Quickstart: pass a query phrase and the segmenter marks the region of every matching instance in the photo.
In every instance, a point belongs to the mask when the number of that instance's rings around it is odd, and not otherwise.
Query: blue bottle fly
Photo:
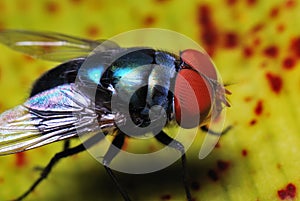
[[[104,167],[116,185],[124,200],[129,201],[130,198],[109,167],[110,163],[118,153],[113,147],[122,148],[126,137],[143,135],[147,132],[153,132],[156,139],[163,144],[174,148],[181,152],[181,156],[184,174],[183,180],[187,199],[192,200],[186,175],[185,148],[181,143],[168,136],[162,129],[173,122],[184,128],[205,127],[211,115],[218,116],[225,106],[230,106],[225,96],[230,93],[218,80],[216,70],[205,53],[191,49],[184,50],[178,55],[166,51],[145,47],[138,47],[122,48],[113,42],[107,41],[94,41],[68,36],[62,34],[13,30],[2,30],[0,34],[0,42],[16,50],[38,58],[54,61],[64,62],[42,75],[34,84],[28,100],[24,103],[0,115],[0,155],[17,153],[62,140],[66,140],[64,150],[56,154],[50,161],[40,176],[26,192],[16,199],[21,201],[36,188],[42,180],[46,178],[55,164],[62,158],[76,154],[92,146],[103,139],[102,135],[94,135],[83,144],[73,147],[69,147],[69,139],[91,132],[96,132],[100,129],[104,136],[113,134],[112,146],[108,149],[103,159]]]

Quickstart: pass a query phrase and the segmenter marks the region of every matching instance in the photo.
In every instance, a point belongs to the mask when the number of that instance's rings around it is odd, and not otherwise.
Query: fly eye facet
[[[206,76],[211,79],[217,80],[217,75],[216,70],[210,58],[206,53],[202,52],[192,49],[188,49],[181,52],[180,58],[181,56],[182,61],[190,66],[195,70],[200,73]]]
[[[203,122],[210,112],[212,103],[211,98],[210,91],[212,90],[210,85],[207,80],[200,75],[200,74],[193,70],[189,69],[182,69],[178,74],[176,79],[174,92],[175,98],[174,102],[175,108],[175,115],[177,123],[183,128],[194,128],[198,126]]]

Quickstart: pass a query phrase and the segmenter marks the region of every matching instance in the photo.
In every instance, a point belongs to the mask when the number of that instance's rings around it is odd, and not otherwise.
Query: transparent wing
[[[62,34],[51,32],[38,32],[22,30],[4,30],[0,32],[0,42],[15,50],[32,56],[38,58],[51,61],[58,61],[60,62],[75,58],[87,56],[90,53],[98,46],[101,44],[101,48],[98,50],[105,49],[109,49],[118,48],[119,46],[115,43],[111,41],[103,40],[96,41],[79,38]]]
[[[69,84],[67,85],[62,85],[38,94],[29,99],[25,103],[5,112],[0,115],[0,155],[10,154],[31,149],[61,140],[66,139],[80,135],[95,132],[103,128],[113,127],[114,123],[114,115],[107,115],[100,119],[100,121],[97,120],[98,116],[93,110],[93,106],[90,100],[78,90],[74,84]]]

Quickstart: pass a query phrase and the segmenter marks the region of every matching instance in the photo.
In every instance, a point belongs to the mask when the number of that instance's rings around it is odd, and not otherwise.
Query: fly
[[[183,180],[187,200],[192,200],[186,176],[186,165],[185,146],[165,133],[161,128],[175,123],[184,128],[192,128],[199,127],[206,130],[210,117],[217,118],[223,109],[230,106],[226,98],[230,93],[223,85],[218,82],[218,76],[213,65],[204,53],[193,49],[188,49],[181,51],[179,56],[169,52],[145,47],[137,47],[123,48],[111,41],[104,40],[94,41],[74,37],[56,33],[36,32],[19,30],[2,30],[0,34],[0,42],[17,51],[42,59],[63,62],[44,74],[34,83],[28,100],[22,104],[0,115],[0,155],[11,154],[28,150],[58,141],[65,140],[64,150],[56,154],[47,165],[40,176],[26,192],[15,200],[22,200],[36,188],[47,176],[51,171],[52,167],[61,159],[79,153],[93,146],[100,141],[107,135],[113,135],[114,139],[103,158],[103,165],[125,201],[132,200],[118,182],[116,177],[110,167],[110,163],[122,148],[126,137],[143,135],[147,132],[155,132],[154,137],[163,144],[180,151],[184,175]],[[75,147],[69,147],[69,140],[90,133],[95,133],[82,144]],[[89,89],[96,87],[95,94],[89,93]],[[129,129],[131,133],[123,132]],[[222,134],[207,131],[212,134]],[[81,69],[84,64],[87,68]],[[114,99],[114,108],[111,106]],[[100,128],[102,135],[98,134]],[[129,112],[125,111],[129,106]]]

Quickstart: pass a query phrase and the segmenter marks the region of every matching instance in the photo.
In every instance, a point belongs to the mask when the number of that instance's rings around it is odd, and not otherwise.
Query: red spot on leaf
[[[277,168],[277,169],[281,170],[282,166],[279,162],[276,166]]]
[[[170,194],[166,194],[161,196],[161,200],[170,200],[171,199],[171,195]]]
[[[244,98],[244,101],[247,102],[251,102],[253,99],[253,97],[249,96],[248,96]]]
[[[277,193],[280,199],[282,200],[286,199],[287,195],[286,191],[284,190],[279,190]]]
[[[150,26],[154,24],[156,20],[156,18],[154,16],[150,15],[144,18],[146,19],[143,20],[143,24],[146,26]]]
[[[292,8],[296,6],[296,1],[294,0],[286,0],[286,3],[285,4],[287,8]]]
[[[208,174],[209,178],[213,180],[213,181],[217,181],[219,178],[219,177],[216,171],[212,169],[211,168],[208,172]]]
[[[290,183],[286,186],[286,188],[285,189],[281,189],[277,191],[277,193],[280,199],[283,200],[287,199],[291,199],[295,198],[296,194],[296,186],[294,184]]]
[[[88,36],[94,38],[99,36],[100,32],[100,28],[96,25],[89,25],[91,26],[87,27],[86,32]]]
[[[269,14],[271,18],[276,18],[279,14],[279,7],[275,6],[277,7],[273,7],[270,11],[270,14]]]
[[[212,26],[211,11],[209,6],[207,5],[200,5],[198,8],[198,22],[200,26],[204,27],[208,27]]]
[[[256,105],[255,110],[254,108],[254,113],[258,116],[262,114],[263,110],[263,101],[261,100],[259,100]]]
[[[261,43],[261,39],[257,37],[255,39],[254,37],[253,43],[254,47],[256,47],[260,45]]]
[[[248,155],[248,151],[245,149],[243,149],[241,153],[242,153],[242,156],[246,157]]]
[[[292,198],[294,198],[296,195],[296,186],[294,184],[290,183],[289,183],[286,188],[287,194]]]
[[[205,44],[206,45],[210,47],[212,47],[216,46],[216,45],[218,41],[218,34],[216,29],[214,28],[210,28],[205,30],[204,30],[201,36],[202,36],[202,39]]]
[[[293,52],[295,56],[300,57],[300,37],[296,38],[295,38],[291,40],[290,47],[291,51]]]
[[[255,125],[255,124],[258,122],[254,119],[250,121],[249,124],[251,126]]]
[[[55,2],[49,1],[51,2],[47,2],[45,5],[45,8],[48,13],[53,14],[57,13],[58,12],[60,8],[58,3],[56,2]]]
[[[246,3],[250,6],[254,6],[257,2],[257,0],[246,0]]]
[[[226,0],[226,4],[229,6],[234,6],[237,2],[237,0]]]
[[[22,167],[26,165],[27,164],[27,160],[25,152],[20,152],[15,154],[16,158],[16,159],[15,163],[17,167]]]
[[[205,48],[208,54],[212,56],[214,53],[219,39],[219,35],[216,27],[213,22],[212,18],[211,9],[208,5],[200,5],[198,8],[197,20],[199,25],[200,25],[201,29],[200,39],[203,41],[204,45]]]
[[[276,58],[277,57],[279,52],[278,48],[274,45],[272,45],[270,46],[265,48],[263,52],[265,56],[272,58]]]
[[[280,76],[269,72],[269,73],[266,74],[266,77],[268,81],[269,85],[271,89],[275,94],[279,94],[281,91],[283,84],[282,78]]]
[[[268,62],[267,61],[263,61],[262,63],[261,61],[260,67],[264,68],[268,66]]]
[[[251,30],[252,33],[255,33],[260,31],[266,26],[264,24],[260,23],[258,24],[256,24]]]
[[[218,168],[220,171],[224,171],[228,169],[230,165],[231,164],[227,161],[218,160],[217,163]]]
[[[284,59],[282,63],[284,69],[285,69],[289,70],[294,68],[296,63],[296,60],[295,59],[291,57],[288,57]]]
[[[285,29],[285,25],[283,24],[278,24],[277,27],[277,31],[280,33],[284,31]]]
[[[232,32],[229,32],[225,34],[225,47],[228,48],[233,48],[237,46],[238,44],[238,37],[236,33]]]
[[[244,57],[248,58],[252,56],[253,54],[253,49],[250,47],[246,47],[243,49],[243,53]]]

